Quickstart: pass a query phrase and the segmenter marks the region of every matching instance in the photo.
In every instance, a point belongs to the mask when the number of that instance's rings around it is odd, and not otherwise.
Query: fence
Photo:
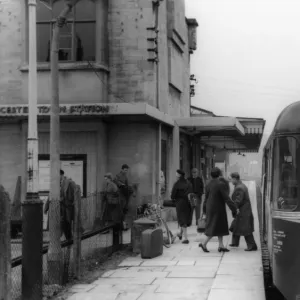
[[[92,265],[116,251],[122,242],[120,225],[106,220],[104,215],[105,209],[102,199],[102,192],[96,192],[89,195],[85,198],[81,198],[79,186],[75,194],[75,204],[73,215],[74,215],[72,237],[67,239],[64,235],[68,236],[69,231],[68,224],[61,223],[61,228],[64,228],[61,240],[61,250],[60,254],[61,262],[61,269],[57,271],[61,277],[63,285],[81,276]],[[21,299],[22,273],[22,236],[19,236],[11,241],[11,283],[12,299]],[[43,249],[42,253],[43,261],[43,297],[51,296],[61,289],[61,286],[53,284],[55,276],[49,262],[49,239],[50,241],[49,231],[43,231]]]

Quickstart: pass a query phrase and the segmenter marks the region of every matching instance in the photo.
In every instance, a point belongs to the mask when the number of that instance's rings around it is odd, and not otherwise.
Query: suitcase
[[[157,228],[155,229],[150,229],[143,231],[141,239],[141,257],[144,258],[153,258],[159,256],[163,254],[163,232],[161,228]]]

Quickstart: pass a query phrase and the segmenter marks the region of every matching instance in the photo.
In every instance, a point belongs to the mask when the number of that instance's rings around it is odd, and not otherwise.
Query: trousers
[[[201,198],[203,197],[196,195],[196,207],[194,208],[196,221],[196,225],[198,225],[198,221],[200,217],[201,213],[201,203],[202,199]],[[193,212],[192,213],[193,215]]]
[[[244,236],[247,246],[250,249],[255,248],[257,247],[253,234],[249,234],[251,235]],[[238,247],[240,240],[240,236],[234,235],[232,237],[232,244],[237,245]]]

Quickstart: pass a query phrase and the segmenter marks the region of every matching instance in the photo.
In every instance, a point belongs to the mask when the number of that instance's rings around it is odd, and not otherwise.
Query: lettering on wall
[[[108,105],[93,104],[89,105],[60,105],[60,115],[93,115],[106,114],[111,111],[112,107]],[[0,116],[23,116],[28,115],[28,106],[22,105],[17,105],[9,106],[0,106]],[[38,105],[37,110],[38,108],[38,115],[50,115],[51,111],[51,105]]]

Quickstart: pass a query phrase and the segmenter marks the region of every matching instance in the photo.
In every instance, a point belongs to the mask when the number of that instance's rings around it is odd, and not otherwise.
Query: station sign
[[[116,110],[116,106],[105,104],[70,104],[72,105],[66,104],[62,104],[60,107],[60,115],[70,116],[83,115],[103,115],[111,113]],[[0,117],[9,117],[28,116],[29,109],[27,105],[0,105]],[[41,116],[50,116],[51,110],[51,105],[37,105],[37,114]]]

